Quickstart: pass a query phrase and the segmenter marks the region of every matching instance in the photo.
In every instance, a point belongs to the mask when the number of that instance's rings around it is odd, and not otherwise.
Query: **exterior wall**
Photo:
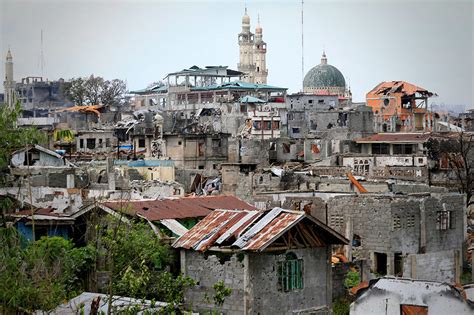
[[[211,300],[214,293],[213,285],[220,281],[224,281],[225,286],[233,290],[231,295],[225,299],[224,305],[222,306],[221,311],[229,315],[237,315],[244,314],[244,273],[245,268],[243,260],[243,256],[239,258],[237,255],[226,255],[229,260],[221,263],[218,257],[212,254],[206,255],[195,251],[181,250],[181,270],[183,274],[190,277],[196,281],[197,285],[186,290],[184,296],[186,306],[192,307],[193,311],[206,311],[215,310],[215,306]],[[206,293],[211,299],[208,303],[205,298]]]
[[[448,250],[461,250],[464,237],[464,196],[460,194],[438,194],[434,193],[429,196],[414,197],[406,196],[372,196],[368,195],[350,196],[337,196],[328,200],[327,204],[328,212],[328,225],[351,239],[355,234],[361,238],[361,246],[352,248],[352,253],[354,257],[375,261],[374,253],[387,254],[387,274],[395,274],[395,264],[394,257],[396,253],[403,255],[409,254],[430,253]],[[451,211],[452,227],[445,230],[441,230],[437,228],[438,211]]]
[[[350,311],[350,315],[358,315],[401,314],[401,305],[406,305],[423,306],[427,307],[427,314],[434,315],[457,314],[462,315],[473,314],[474,308],[468,304],[462,297],[460,293],[448,285],[435,282],[415,281],[407,279],[381,279],[376,284],[361,295],[355,302],[351,304]]]
[[[111,152],[116,144],[116,138],[114,135],[113,131],[107,131],[105,132],[83,132],[79,133],[76,137],[76,150],[79,152]],[[94,148],[88,148],[87,143],[87,139],[94,139],[95,143]],[[81,140],[82,142],[82,148],[81,145]]]
[[[48,166],[57,167],[64,166],[65,164],[64,160],[41,151],[34,149],[30,149],[30,151],[39,154],[39,160],[35,162],[33,166]],[[15,166],[20,167],[28,167],[23,165],[27,159],[25,151],[20,151],[15,153],[12,157],[11,163]]]
[[[249,282],[251,299],[247,311],[248,314],[294,314],[294,311],[314,309],[330,305],[332,300],[331,279],[330,248],[309,248],[305,249],[291,250],[299,259],[303,259],[303,289],[294,291],[286,292],[278,291],[277,285],[278,281],[277,262],[285,260],[285,254],[278,255],[264,254],[249,254]]]
[[[460,282],[460,252],[455,250],[451,250],[449,251],[443,251],[425,254],[411,254],[404,258],[403,263],[403,276],[409,278],[443,282],[452,284]]]

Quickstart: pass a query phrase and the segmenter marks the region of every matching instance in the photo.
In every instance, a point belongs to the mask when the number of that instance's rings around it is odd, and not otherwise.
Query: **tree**
[[[0,249],[0,313],[4,314],[15,313],[31,313],[38,310],[49,311],[65,300],[76,295],[84,289],[84,284],[81,280],[82,276],[91,267],[94,260],[94,249],[90,246],[79,248],[74,248],[72,242],[59,237],[44,237],[37,241],[25,245],[15,228],[14,227],[0,228],[0,241],[2,245]]]
[[[4,172],[11,158],[13,152],[29,145],[37,144],[45,142],[47,138],[45,134],[33,127],[29,128],[18,128],[16,125],[17,120],[21,115],[21,107],[18,101],[13,108],[6,105],[0,105],[0,182],[4,177]]]
[[[80,78],[73,78],[67,82],[65,89],[66,95],[77,105],[120,105],[123,101],[123,97],[126,91],[126,85],[124,81],[118,79],[106,80],[101,77],[96,77],[92,74],[90,77]]]
[[[457,187],[460,192],[466,194],[467,199],[466,207],[471,203],[472,191],[474,187],[474,170],[472,164],[474,156],[473,135],[462,132],[456,133],[458,134],[442,137],[430,138],[426,144],[426,148],[428,149],[428,156],[435,164],[435,169],[439,169],[443,160],[447,163],[448,168],[453,172],[456,178]]]

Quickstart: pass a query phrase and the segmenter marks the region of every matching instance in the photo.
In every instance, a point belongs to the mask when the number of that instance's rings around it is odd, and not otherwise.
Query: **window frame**
[[[304,266],[303,259],[295,257],[297,256],[289,252],[285,260],[279,261],[277,263],[277,287],[278,291],[287,293],[296,291],[304,289]]]

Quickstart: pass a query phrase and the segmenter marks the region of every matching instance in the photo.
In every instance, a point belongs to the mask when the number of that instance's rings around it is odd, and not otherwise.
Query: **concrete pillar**
[[[65,186],[69,189],[71,188],[75,188],[75,181],[74,174],[67,174],[66,177],[67,182],[67,186]]]
[[[411,265],[411,279],[416,279],[417,277],[416,259],[416,255],[410,255]]]
[[[387,275],[389,275],[393,276],[395,274],[394,269],[395,269],[394,264],[394,257],[395,259],[394,253],[387,253]]]
[[[346,258],[350,261],[352,261],[352,250],[353,230],[353,222],[351,217],[348,217],[346,222],[345,237],[349,240],[349,244],[345,246],[344,247],[345,254]]]
[[[244,267],[244,289],[243,287],[244,295],[244,302],[243,300],[244,306],[244,314],[251,314],[252,310],[250,300],[251,299],[253,294],[251,284],[250,274],[249,267],[249,254],[245,253],[247,254],[244,254],[244,261],[243,259]]]

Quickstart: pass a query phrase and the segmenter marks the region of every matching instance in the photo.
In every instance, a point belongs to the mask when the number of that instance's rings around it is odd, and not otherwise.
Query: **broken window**
[[[313,154],[317,154],[320,153],[320,149],[319,149],[318,145],[313,143],[312,145],[311,143],[311,150]]]
[[[452,229],[452,211],[437,211],[437,230],[445,230]]]
[[[290,144],[286,143],[284,143],[282,144],[283,148],[283,153],[290,153]]]
[[[375,252],[374,254],[375,262],[375,271],[378,275],[382,275],[383,276],[387,274],[387,255],[384,253],[379,253]]]
[[[369,160],[365,159],[354,159],[354,173],[358,175],[365,175],[369,174],[370,167],[370,163]]]
[[[277,263],[278,279],[278,290],[284,292],[288,292],[304,288],[303,287],[303,260],[298,258],[294,253],[288,253],[285,260]]]
[[[300,132],[300,128],[296,127],[293,127],[292,129],[292,133],[297,134],[301,133]]]
[[[105,142],[105,146],[108,147],[110,147],[110,138],[107,138]]]
[[[28,165],[30,166],[34,165],[38,160],[39,162],[40,156],[39,152],[33,151],[28,151],[27,154],[26,160],[24,161],[24,165]]]
[[[408,155],[413,154],[413,145],[409,144],[394,144],[393,147],[393,154],[406,154]]]
[[[389,154],[389,144],[383,143],[372,143],[372,154]]]
[[[220,148],[221,146],[221,139],[212,139],[212,148],[217,149],[215,148]]]
[[[103,144],[103,139],[99,139],[98,142],[98,147],[101,148],[102,148]]]
[[[86,145],[88,149],[95,149],[96,145],[96,139],[94,138],[90,138],[86,139]]]
[[[200,142],[202,143],[198,143],[198,156],[204,156],[204,143]]]

